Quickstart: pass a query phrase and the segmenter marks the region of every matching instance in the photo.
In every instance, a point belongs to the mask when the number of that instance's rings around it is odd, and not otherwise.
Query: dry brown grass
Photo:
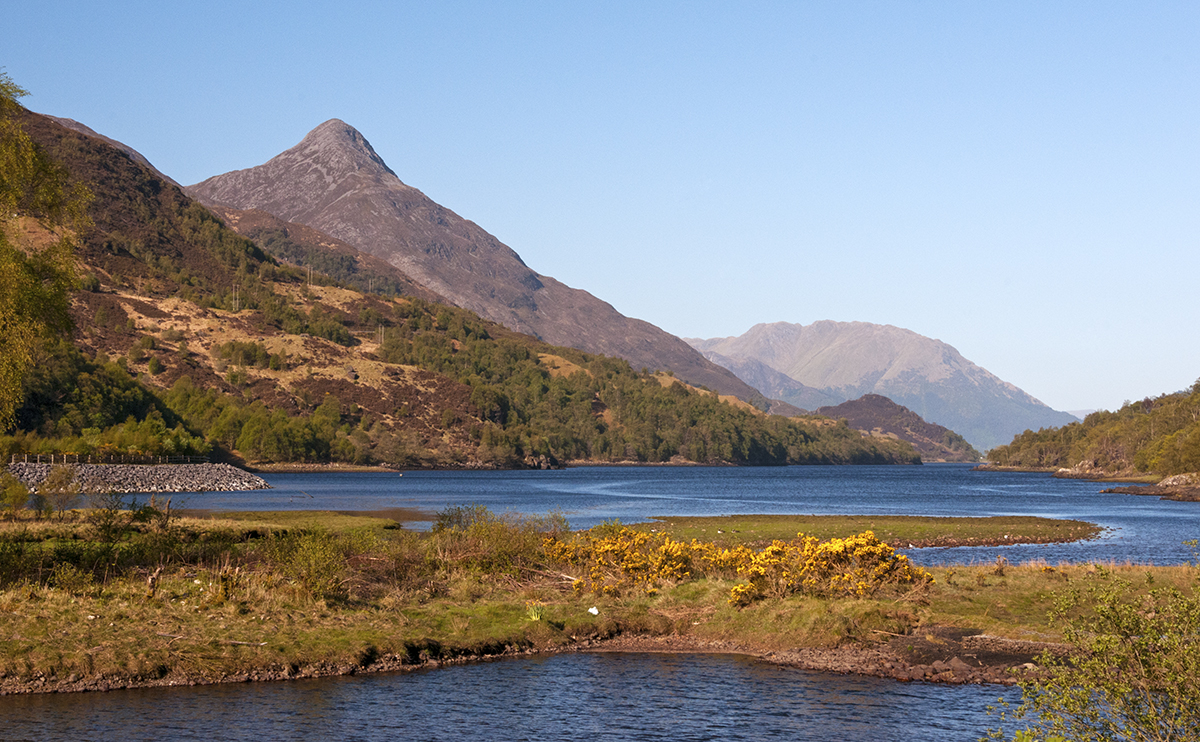
[[[560,356],[546,353],[539,353],[538,356],[540,364],[546,367],[552,377],[563,377],[572,375],[580,372],[592,375],[590,371]]]

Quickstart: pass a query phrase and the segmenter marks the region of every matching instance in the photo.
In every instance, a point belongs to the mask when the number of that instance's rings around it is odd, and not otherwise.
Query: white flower
[[[593,606],[587,611],[591,614],[594,615],[598,615],[599,611],[597,607]]]

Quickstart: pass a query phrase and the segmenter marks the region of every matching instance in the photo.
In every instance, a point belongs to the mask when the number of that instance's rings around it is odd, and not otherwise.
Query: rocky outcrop
[[[82,492],[157,493],[254,490],[272,488],[264,479],[227,464],[142,465],[65,464],[76,472],[76,480]],[[54,467],[49,464],[27,463],[14,463],[7,468],[10,473],[32,490],[42,483]]]
[[[1192,502],[1200,502],[1200,473],[1187,473],[1167,477],[1154,485],[1134,486],[1119,487],[1102,490],[1103,493],[1111,493],[1128,494],[1144,496],[1156,496],[1164,500]]]

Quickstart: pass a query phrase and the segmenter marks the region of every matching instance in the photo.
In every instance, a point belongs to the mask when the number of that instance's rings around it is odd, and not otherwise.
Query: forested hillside
[[[1109,473],[1152,473],[1165,475],[1200,471],[1200,380],[1189,390],[1128,403],[1115,412],[1101,411],[1088,415],[1085,420],[1061,427],[1023,432],[1007,445],[997,447],[988,453],[989,460],[998,465],[1040,468],[1075,467]]]
[[[692,389],[668,376],[637,372],[623,361],[550,346],[460,310],[409,296],[367,294],[280,262],[261,246],[235,234],[175,186],[109,145],[26,112],[18,120],[41,150],[92,191],[92,228],[81,232],[77,251],[81,288],[72,295],[73,337],[44,334],[34,345],[32,370],[23,376],[14,429],[0,439],[0,452],[75,452],[212,453],[253,462],[345,462],[407,466],[499,467],[544,465],[573,460],[656,462],[668,460],[744,464],[825,463],[916,463],[919,459],[910,446],[872,439],[826,419],[793,420],[722,402],[714,393]],[[44,237],[42,227],[20,218],[8,232],[26,248]]]

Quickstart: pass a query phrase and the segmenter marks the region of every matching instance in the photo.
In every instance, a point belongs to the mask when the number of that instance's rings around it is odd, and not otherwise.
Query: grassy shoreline
[[[0,597],[0,693],[99,690],[118,687],[266,680],[392,670],[524,653],[629,647],[633,638],[670,649],[740,651],[800,665],[894,676],[931,665],[919,651],[926,638],[946,629],[1015,641],[1054,642],[1059,637],[1046,618],[1057,589],[1125,576],[1138,588],[1195,581],[1194,568],[1099,565],[997,565],[933,568],[933,584],[860,598],[796,596],[764,599],[742,608],[728,604],[737,576],[710,576],[666,582],[654,590],[598,595],[572,590],[575,569],[540,558],[521,561],[539,549],[543,532],[526,533],[503,524],[469,537],[469,528],[415,535],[386,518],[328,513],[256,513],[174,521],[175,561],[119,568],[120,558],[110,555],[106,573],[61,567],[85,549],[95,524],[85,520],[6,522],[0,525],[0,564],[12,564],[15,552],[52,551],[62,558],[56,563],[41,561],[20,580],[7,573]],[[900,538],[917,538],[931,520],[952,528],[950,519],[900,519]],[[148,527],[124,535],[126,546],[165,537]],[[990,682],[1012,678],[1006,665],[981,678]],[[862,524],[849,516],[841,526],[847,536]],[[786,520],[771,515],[762,522],[787,529]],[[1026,523],[1021,535],[1038,536],[1037,523]],[[724,519],[690,527],[725,529]],[[1011,533],[1021,523],[998,525]],[[322,565],[337,568],[323,577]]]

